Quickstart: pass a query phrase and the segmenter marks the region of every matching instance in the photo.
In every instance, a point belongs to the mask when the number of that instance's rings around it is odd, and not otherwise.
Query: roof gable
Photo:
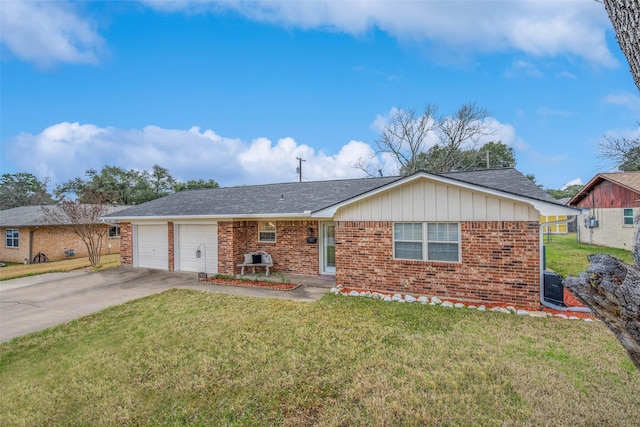
[[[578,213],[575,208],[570,208],[560,203],[546,192],[536,185],[529,179],[513,168],[506,168],[459,172],[453,172],[439,175],[421,171],[377,189],[352,199],[344,201],[314,214],[314,216],[329,218],[333,216],[339,208],[365,199],[421,179],[426,179],[455,186],[464,189],[476,191],[490,195],[531,205],[543,215],[574,215]]]
[[[640,172],[616,172],[614,173],[600,173],[595,176],[583,187],[581,191],[574,196],[568,203],[570,205],[576,205],[594,190],[593,189],[599,185],[604,181],[608,181],[623,188],[640,195]]]

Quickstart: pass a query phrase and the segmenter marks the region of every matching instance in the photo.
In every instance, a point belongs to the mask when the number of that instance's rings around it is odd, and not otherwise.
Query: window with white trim
[[[260,221],[258,228],[258,241],[263,242],[276,242],[276,225],[274,221]]]
[[[460,262],[460,235],[458,223],[394,223],[394,258],[399,259],[450,262]]]
[[[6,247],[14,248],[18,248],[19,246],[19,230],[17,229],[7,229],[6,232]]]
[[[623,225],[627,226],[627,225],[631,226],[634,225],[634,216],[633,209],[631,208],[627,208],[623,209]]]
[[[108,232],[108,237],[111,238],[116,238],[120,237],[120,226],[110,226]]]

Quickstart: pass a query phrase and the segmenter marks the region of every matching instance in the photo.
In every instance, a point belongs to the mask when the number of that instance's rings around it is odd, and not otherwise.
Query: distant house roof
[[[51,215],[47,210],[53,210],[61,212],[60,206],[56,205],[38,205],[36,206],[24,206],[0,211],[0,227],[26,227],[52,225],[68,225],[68,222],[57,224],[52,224],[50,219]],[[124,209],[128,206],[107,206],[108,213],[113,213]]]
[[[169,217],[257,217],[275,216],[290,217],[305,216],[310,217],[313,213],[325,210],[393,184],[398,184],[411,177],[386,177],[271,184],[196,190],[178,192],[107,216],[112,219],[145,219]],[[420,172],[414,173],[461,183],[471,184],[474,188],[496,190],[503,193],[560,206],[556,200],[514,168],[481,170],[469,172],[452,172],[439,175]]]
[[[567,203],[570,205],[574,205],[578,203],[588,195],[593,189],[595,187],[605,181],[609,181],[619,185],[629,190],[640,194],[640,172],[616,172],[614,173],[602,173],[598,174],[587,183],[578,194],[577,194]]]

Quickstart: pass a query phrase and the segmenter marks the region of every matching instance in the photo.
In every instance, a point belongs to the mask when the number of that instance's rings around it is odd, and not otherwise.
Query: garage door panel
[[[178,226],[177,251],[176,250],[177,263],[177,269],[181,271],[202,272],[213,274],[217,273],[218,254],[217,235],[217,224],[182,224]],[[195,256],[198,249],[200,252],[200,257]]]
[[[137,258],[136,266],[139,267],[168,270],[168,228],[166,224],[159,225],[138,225],[137,228],[136,250]]]

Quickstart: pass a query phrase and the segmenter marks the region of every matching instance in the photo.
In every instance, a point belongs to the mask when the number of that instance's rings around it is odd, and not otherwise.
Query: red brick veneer
[[[393,259],[393,222],[366,222],[338,221],[336,225],[336,283],[346,287],[422,295],[446,297],[475,301],[500,302],[530,306],[539,304],[539,231],[537,222],[461,222],[461,263],[452,263],[398,260]]]
[[[241,263],[245,253],[257,251],[267,251],[272,257],[274,265],[271,271],[278,272],[287,272],[314,275],[319,273],[319,253],[318,243],[311,244],[307,243],[308,231],[309,227],[313,228],[312,237],[318,237],[318,221],[276,221],[276,243],[258,242],[258,221],[226,221],[218,223],[218,272],[225,274],[239,274],[240,268],[235,265]]]
[[[133,265],[133,260],[132,253],[133,247],[132,224],[127,222],[128,223],[120,223],[120,256],[122,265]]]

